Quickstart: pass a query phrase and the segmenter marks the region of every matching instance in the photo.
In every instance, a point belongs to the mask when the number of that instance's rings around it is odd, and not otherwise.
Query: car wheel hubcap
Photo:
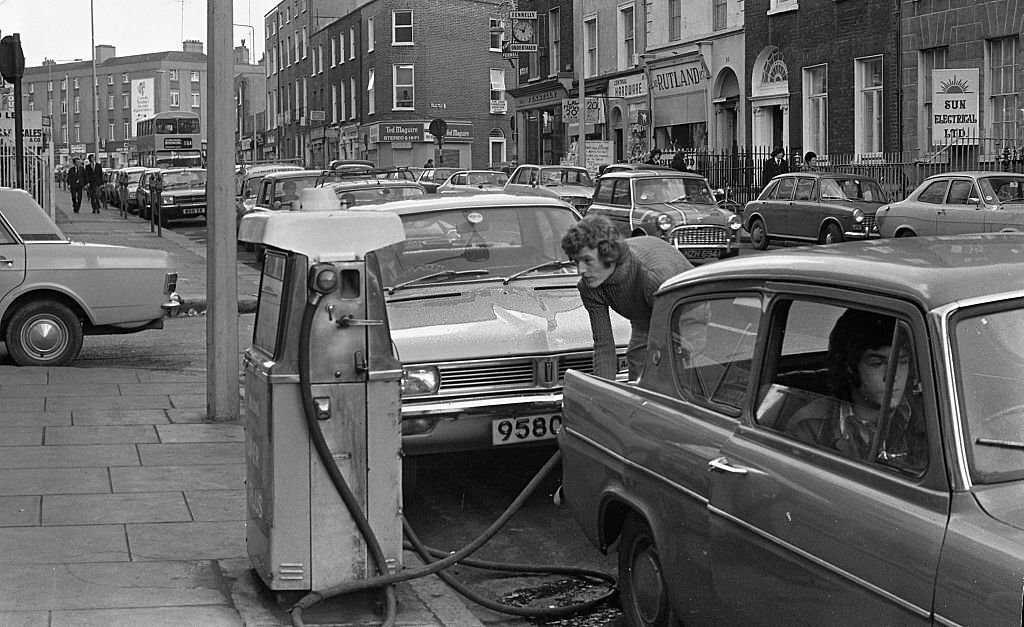
[[[68,345],[68,331],[60,321],[48,316],[42,316],[31,319],[25,326],[21,334],[21,343],[27,353],[37,359],[46,360],[60,354]]]
[[[659,561],[656,552],[649,546],[637,553],[634,559],[632,576],[633,582],[633,596],[638,614],[646,624],[658,623],[660,611],[664,605],[665,594]]]

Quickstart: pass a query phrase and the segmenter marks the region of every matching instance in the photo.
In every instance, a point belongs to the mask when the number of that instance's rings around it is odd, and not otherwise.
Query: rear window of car
[[[931,183],[918,195],[917,200],[924,203],[942,204],[945,198],[945,195],[948,184],[948,180],[940,180]]]

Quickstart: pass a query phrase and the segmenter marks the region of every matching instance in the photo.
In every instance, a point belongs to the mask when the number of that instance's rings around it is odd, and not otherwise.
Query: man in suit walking
[[[763,163],[761,186],[763,189],[773,177],[779,174],[785,173],[789,171],[788,164],[784,156],[784,151],[780,146],[772,150],[770,157]]]
[[[83,188],[85,184],[85,172],[81,164],[81,160],[78,157],[74,158],[72,167],[67,171],[66,178],[67,185],[70,191],[74,213],[79,213],[81,205]]]
[[[92,208],[92,212],[96,214],[100,213],[100,207],[99,192],[100,188],[103,184],[103,173],[101,165],[95,161],[95,157],[92,153],[87,156],[88,163],[85,168],[85,175],[89,198]]]

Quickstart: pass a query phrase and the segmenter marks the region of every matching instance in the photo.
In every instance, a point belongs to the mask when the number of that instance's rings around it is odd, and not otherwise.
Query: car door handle
[[[0,256],[0,266],[3,266],[10,267],[14,265],[14,260],[6,257]]]
[[[719,457],[708,462],[708,471],[717,471],[732,474],[745,475],[750,471],[746,468],[732,465],[726,457]]]

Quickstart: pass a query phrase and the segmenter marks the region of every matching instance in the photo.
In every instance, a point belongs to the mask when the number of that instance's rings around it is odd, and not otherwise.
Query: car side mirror
[[[978,208],[980,208],[980,200],[982,199],[975,197],[970,197],[967,199],[967,203],[975,205]]]

